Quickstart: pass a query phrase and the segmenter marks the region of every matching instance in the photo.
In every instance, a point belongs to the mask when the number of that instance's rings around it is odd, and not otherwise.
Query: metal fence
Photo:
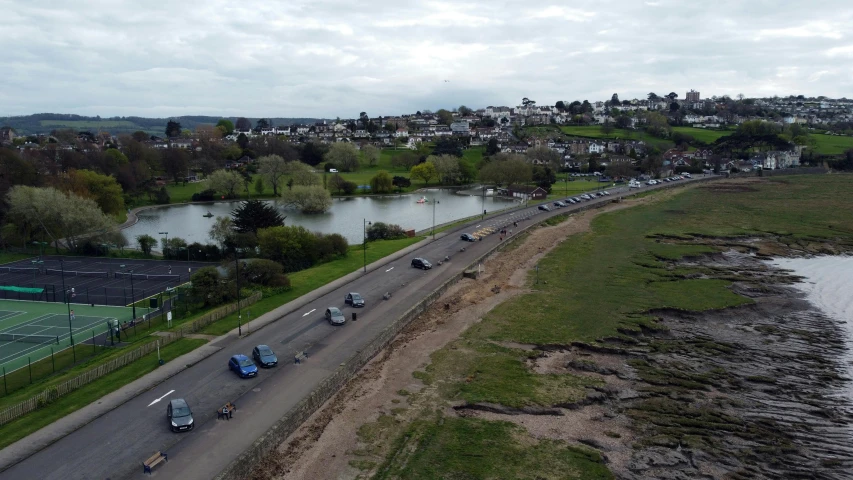
[[[197,332],[208,325],[238,310],[238,305],[234,303],[219,308],[210,312],[187,324],[181,326],[167,335],[158,337],[155,341],[147,343],[64,382],[49,388],[26,400],[4,410],[0,411],[0,427],[39,408],[43,407],[55,401],[59,398],[135,361],[176,340],[182,338],[188,334]],[[262,292],[257,292],[247,298],[240,301],[240,309],[258,302],[262,297]]]

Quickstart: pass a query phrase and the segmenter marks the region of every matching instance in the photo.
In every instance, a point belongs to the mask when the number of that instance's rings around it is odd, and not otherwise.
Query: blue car
[[[254,362],[248,357],[242,354],[238,354],[231,357],[229,361],[229,368],[242,378],[246,378],[255,377],[258,372],[258,368]]]

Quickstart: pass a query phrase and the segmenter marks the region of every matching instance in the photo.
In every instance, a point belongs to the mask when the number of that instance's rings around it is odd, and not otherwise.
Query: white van
[[[641,186],[640,182],[636,180],[630,180],[629,184],[629,188],[640,188]]]
[[[328,170],[330,171],[328,172],[333,173],[338,173],[338,170],[334,168],[332,168]]]

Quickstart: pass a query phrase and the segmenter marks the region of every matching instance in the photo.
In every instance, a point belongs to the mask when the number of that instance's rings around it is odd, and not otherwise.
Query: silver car
[[[331,307],[326,309],[325,313],[325,317],[328,322],[332,325],[343,325],[346,321],[345,317],[340,310],[336,307]]]

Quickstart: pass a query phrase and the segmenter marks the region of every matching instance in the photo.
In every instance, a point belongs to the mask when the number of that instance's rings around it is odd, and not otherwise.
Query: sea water
[[[794,274],[803,277],[805,280],[793,286],[805,293],[808,301],[827,316],[841,322],[847,334],[848,351],[845,358],[841,360],[847,370],[847,377],[853,379],[853,256],[820,256],[804,258],[778,258],[770,262],[771,265],[788,270]],[[846,392],[847,397],[853,401],[853,382],[848,382]]]

